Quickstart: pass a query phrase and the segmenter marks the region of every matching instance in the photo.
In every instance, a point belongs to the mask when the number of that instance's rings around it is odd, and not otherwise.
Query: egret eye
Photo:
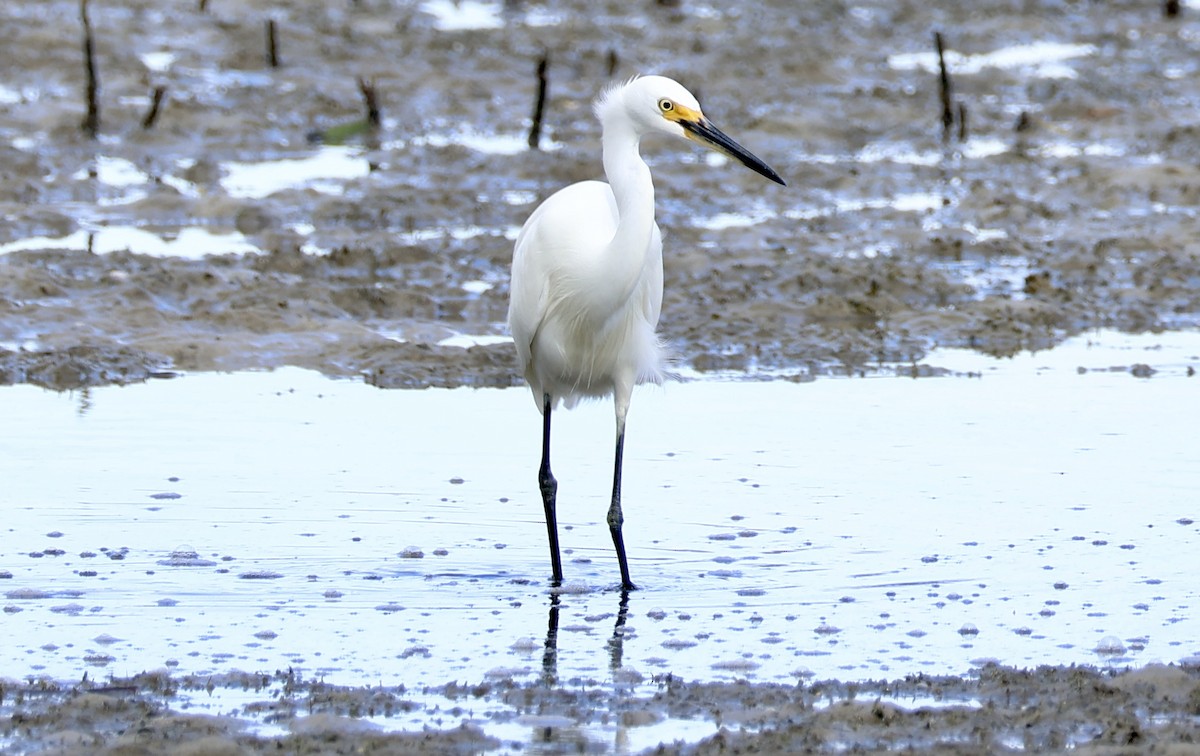
[[[666,98],[660,100],[658,104],[660,109],[663,113],[668,113],[674,109],[674,103],[668,99],[664,99]]]

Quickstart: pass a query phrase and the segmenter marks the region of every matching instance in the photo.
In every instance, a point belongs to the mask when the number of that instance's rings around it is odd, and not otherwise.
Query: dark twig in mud
[[[615,48],[610,48],[607,57],[607,77],[612,78],[615,74],[619,65],[618,53]]]
[[[82,127],[90,138],[95,139],[98,133],[100,125],[100,119],[98,101],[98,90],[99,86],[94,57],[94,47],[92,30],[88,13],[88,0],[80,0],[80,13],[84,34],[84,52],[87,83],[86,88],[86,102],[87,112]]]
[[[548,52],[544,52],[537,64],[536,74],[538,81],[538,87],[531,127],[528,138],[528,145],[531,150],[539,150],[545,102],[547,94],[547,72],[549,56]]]
[[[968,124],[967,109],[965,103],[960,102],[957,104],[958,138],[959,142],[965,142],[968,137]]]
[[[150,107],[143,119],[141,125],[144,130],[148,130],[153,127],[160,112],[162,103],[166,92],[166,86],[160,85],[155,87],[152,98]]]
[[[944,43],[941,33],[934,31],[934,38],[939,67],[940,95],[942,110],[941,120],[943,127],[943,140],[948,142],[955,120],[955,115],[953,105],[952,85],[944,54]]]
[[[207,11],[208,0],[199,0],[198,7],[199,12],[203,13]]]
[[[1163,5],[1163,13],[1165,18],[1175,18],[1179,16],[1181,8],[1181,3],[1177,0],[1166,0]]]
[[[272,68],[279,68],[279,63],[277,37],[275,20],[269,19],[265,23],[266,43],[266,62]]]
[[[373,129],[378,129],[381,124],[381,119],[374,79],[367,80],[361,77],[357,77],[357,83],[360,91],[363,97],[366,109],[366,121],[369,127]]]

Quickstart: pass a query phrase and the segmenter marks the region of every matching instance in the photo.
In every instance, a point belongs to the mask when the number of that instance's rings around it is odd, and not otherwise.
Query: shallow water
[[[609,407],[598,404],[555,416],[555,457],[567,583],[559,597],[558,675],[605,679],[617,668],[696,679],[792,680],[807,675],[853,679],[892,677],[914,671],[961,673],[989,658],[1013,665],[1174,661],[1195,655],[1195,575],[1183,555],[1196,537],[1197,448],[1186,441],[1194,427],[1194,380],[1185,372],[1200,356],[1200,334],[1179,333],[1155,337],[1096,335],[1051,352],[997,363],[968,353],[938,352],[929,364],[963,372],[938,379],[825,379],[810,383],[701,380],[638,393],[630,423],[625,484],[627,535],[636,590],[623,613],[604,515],[612,428]],[[68,395],[17,385],[0,392],[7,427],[0,471],[7,483],[3,573],[6,643],[0,661],[5,674],[77,678],[89,667],[123,675],[166,666],[195,674],[294,667],[339,683],[367,679],[418,686],[540,672],[551,599],[540,505],[534,484],[539,421],[525,390],[387,391],[291,368],[269,373],[208,374]],[[1129,374],[1136,363],[1159,370],[1149,380]]]
[[[897,372],[939,377],[751,381],[707,378],[638,392],[631,417],[625,478],[626,536],[637,590],[623,602],[604,519],[612,427],[607,403],[556,414],[554,455],[567,584],[553,593],[535,482],[540,422],[525,389],[386,391],[301,370],[205,374],[63,395],[24,385],[0,389],[6,522],[0,568],[6,642],[0,652],[3,677],[77,680],[166,668],[176,675],[287,671],[335,684],[405,685],[410,709],[364,719],[388,729],[451,728],[470,721],[508,744],[535,742],[540,728],[567,725],[496,696],[465,703],[452,686],[544,681],[651,696],[667,675],[688,680],[896,679],[916,672],[962,674],[990,660],[1019,667],[1081,663],[1115,666],[1197,660],[1195,570],[1186,558],[1196,537],[1197,452],[1191,434],[1200,332],[1137,337],[1105,332],[1073,340],[1055,350],[1002,361],[951,349]],[[615,715],[587,717],[578,737],[626,752],[713,733],[721,722],[657,717],[630,727]],[[258,702],[281,694],[218,686],[214,692],[179,691],[169,702],[179,712],[233,713],[256,722],[260,736],[281,732]]]

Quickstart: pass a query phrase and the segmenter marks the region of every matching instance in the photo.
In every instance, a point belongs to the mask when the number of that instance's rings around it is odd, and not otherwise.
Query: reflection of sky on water
[[[638,591],[631,598],[623,664],[647,675],[669,672],[691,679],[791,680],[802,673],[855,679],[900,676],[911,671],[960,673],[988,658],[1016,665],[1105,661],[1095,651],[1111,636],[1126,646],[1120,664],[1178,660],[1200,652],[1188,630],[1194,596],[1190,549],[1197,462],[1188,438],[1193,387],[1184,370],[1200,352],[1194,332],[1150,337],[1104,334],[1043,353],[998,362],[967,352],[933,354],[927,362],[983,377],[823,379],[811,383],[698,381],[638,392],[630,422],[626,486],[627,536]],[[547,607],[545,538],[534,479],[538,450],[538,416],[524,390],[383,391],[298,370],[200,375],[137,386],[91,389],[85,400],[21,385],[0,390],[8,431],[0,466],[7,484],[6,670],[74,679],[96,659],[122,674],[172,663],[185,673],[294,666],[346,683],[364,675],[413,684],[479,679],[495,668],[537,671],[512,648],[538,642]],[[616,576],[604,519],[612,408],[598,404],[557,415],[555,449],[567,574],[559,661],[563,677],[606,675]],[[169,557],[182,549],[216,565],[174,566]],[[1135,379],[1127,368],[1140,362],[1159,369],[1151,379]]]

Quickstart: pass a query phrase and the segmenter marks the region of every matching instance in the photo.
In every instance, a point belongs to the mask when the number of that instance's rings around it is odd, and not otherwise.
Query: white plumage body
[[[644,249],[626,254],[643,258],[633,282],[614,295],[610,256],[617,253],[610,249],[619,221],[618,204],[608,183],[588,180],[566,187],[549,197],[528,219],[515,244],[509,322],[524,374],[539,410],[546,394],[570,408],[582,398],[596,398],[629,392],[634,384],[662,381],[664,357],[656,332],[661,309],[663,272],[661,233],[654,223]]]

